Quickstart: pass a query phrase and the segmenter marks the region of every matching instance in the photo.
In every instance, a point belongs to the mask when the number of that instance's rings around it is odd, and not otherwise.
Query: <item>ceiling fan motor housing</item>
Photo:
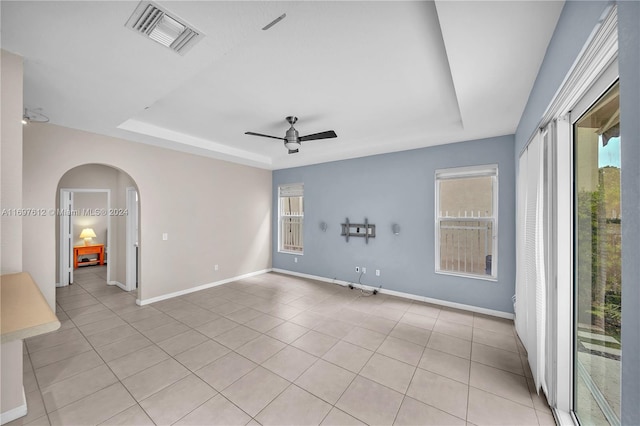
[[[300,146],[299,138],[299,134],[297,130],[293,127],[293,123],[292,126],[287,130],[285,138],[286,139],[284,143],[286,148],[290,150],[295,150],[299,148]]]
[[[311,140],[328,139],[337,137],[336,133],[332,130],[323,132],[316,133],[300,137],[298,131],[294,128],[294,124],[299,120],[294,116],[289,116],[285,119],[291,126],[286,132],[285,138],[253,132],[245,132],[245,134],[250,135],[271,138],[280,140],[284,140],[284,145],[288,150],[288,154],[293,154],[298,153],[301,144],[301,140],[307,141]]]

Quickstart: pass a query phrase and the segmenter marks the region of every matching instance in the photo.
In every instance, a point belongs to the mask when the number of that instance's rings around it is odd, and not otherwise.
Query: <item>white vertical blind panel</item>
[[[541,140],[538,144],[537,162],[538,178],[536,195],[535,254],[536,276],[535,286],[536,292],[535,306],[536,326],[536,369],[532,371],[537,391],[542,387],[546,387],[545,382],[546,356],[546,317],[547,313],[546,292],[545,249],[545,229],[544,225],[545,211],[545,200],[546,194],[544,182],[544,151]],[[548,137],[545,131],[544,136],[540,139]]]
[[[516,332],[526,348],[527,342],[527,332],[526,275],[525,258],[526,210],[527,182],[527,160],[528,152],[526,149],[520,157],[519,161],[517,202],[516,255],[516,265],[517,269],[516,280],[515,321]]]
[[[539,168],[540,156],[540,136],[538,135],[527,148],[527,188],[525,222],[525,266],[527,329],[525,346],[527,350],[529,364],[537,385],[539,385],[536,372],[538,371],[537,332],[536,306],[537,294],[536,288],[537,276],[537,259],[536,242],[538,199],[538,189],[540,178]]]

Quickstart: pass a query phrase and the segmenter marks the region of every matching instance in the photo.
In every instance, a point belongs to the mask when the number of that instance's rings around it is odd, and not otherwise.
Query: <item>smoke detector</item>
[[[164,9],[150,1],[142,1],[138,5],[133,13],[124,26],[172,50],[181,55],[183,55],[197,43],[203,36],[201,32],[186,24],[185,21],[171,14]]]

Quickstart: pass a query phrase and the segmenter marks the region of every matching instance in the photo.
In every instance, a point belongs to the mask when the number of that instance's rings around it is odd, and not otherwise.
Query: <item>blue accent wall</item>
[[[512,298],[515,287],[515,200],[514,139],[512,135],[486,139],[274,171],[273,178],[273,204],[276,211],[278,185],[290,183],[304,183],[304,256],[279,253],[277,245],[277,215],[274,215],[273,267],[338,280],[357,282],[359,274],[355,273],[355,266],[366,267],[368,272],[362,276],[362,284],[453,302],[513,313]],[[498,282],[445,275],[435,273],[435,189],[434,174],[437,169],[498,163],[499,176]],[[341,225],[348,216],[350,223],[362,223],[366,217],[376,228],[376,237],[366,244],[363,237],[351,237],[348,244],[341,235]],[[401,226],[400,235],[394,235],[391,228],[395,222]],[[325,233],[319,228],[322,221],[329,225]],[[381,269],[381,277],[375,277],[375,269]]]
[[[585,1],[567,0],[563,9],[548,47],[533,88],[515,134],[515,158],[516,164],[520,153],[535,130],[542,116],[589,37],[607,7],[612,2],[602,1]]]

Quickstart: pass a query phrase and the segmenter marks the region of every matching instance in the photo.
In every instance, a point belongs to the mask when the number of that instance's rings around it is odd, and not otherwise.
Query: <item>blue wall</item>
[[[515,158],[516,164],[520,153],[535,130],[542,116],[586,42],[610,2],[602,1],[580,1],[570,0],[566,2],[549,45],[515,135]]]
[[[304,256],[277,253],[277,217],[274,217],[273,267],[329,278],[357,282],[356,266],[367,267],[367,274],[362,276],[362,284],[453,302],[505,312],[513,312],[511,298],[514,294],[515,270],[515,199],[514,142],[513,135],[480,140],[275,171],[273,175],[273,200],[276,207],[278,185],[289,183],[304,183],[305,198]],[[434,217],[434,174],[436,169],[497,163],[499,167],[499,203],[498,282],[435,274]],[[365,246],[364,238],[351,238],[348,243],[340,235],[340,225],[348,217],[351,223],[362,223],[365,217],[376,226],[376,237]],[[391,227],[394,222],[401,226],[400,235],[393,235]],[[322,232],[319,225],[323,221],[328,224],[327,232]],[[375,277],[375,269],[381,269],[381,277]]]

